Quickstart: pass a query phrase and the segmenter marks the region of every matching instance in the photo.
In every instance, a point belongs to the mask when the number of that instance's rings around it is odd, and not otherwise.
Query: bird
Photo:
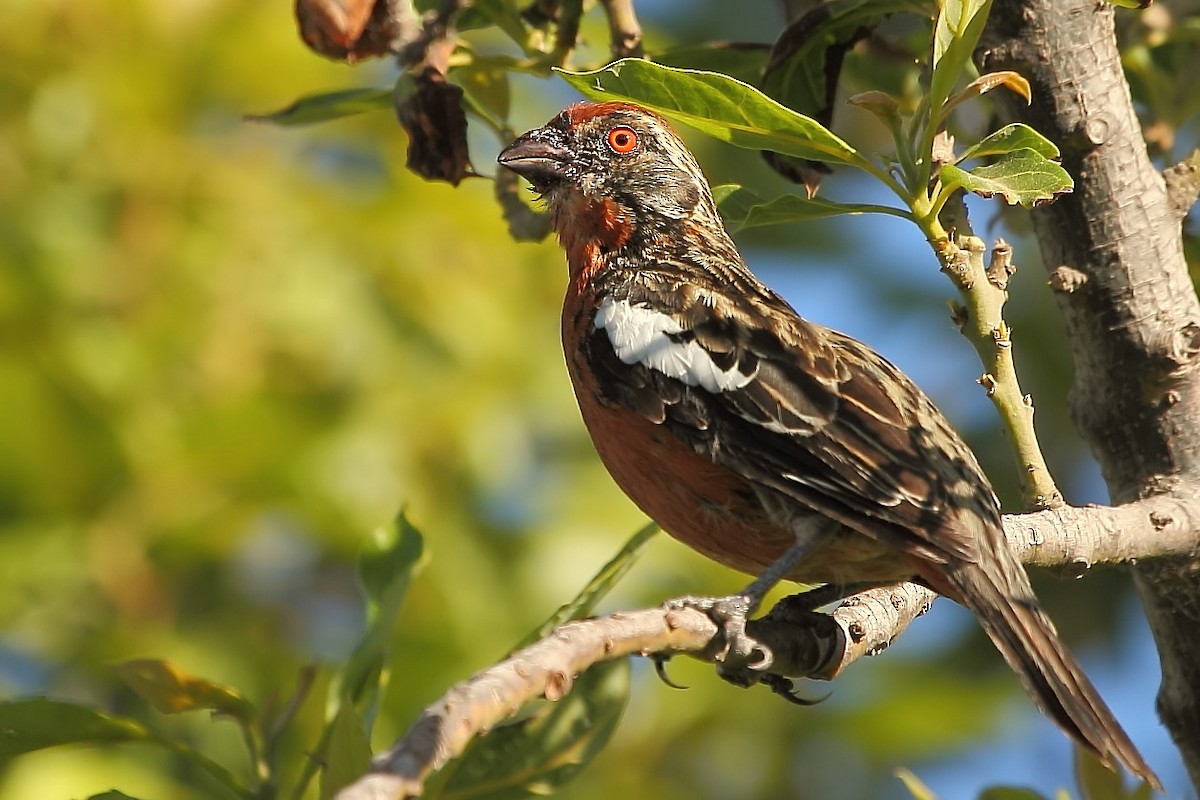
[[[1157,778],[1057,635],[1002,531],[1000,503],[973,453],[928,396],[898,369],[864,343],[807,320],[751,272],[723,224],[706,177],[691,151],[664,118],[633,103],[578,102],[504,147],[497,162],[527,180],[545,206],[569,267],[561,330],[566,365],[581,415],[600,459],[619,488],[669,535],[718,563],[758,577],[733,605],[751,614],[777,581],[852,586],[917,581],[969,608],[1036,704],[1073,739],[1113,771],[1119,764],[1158,789]]]

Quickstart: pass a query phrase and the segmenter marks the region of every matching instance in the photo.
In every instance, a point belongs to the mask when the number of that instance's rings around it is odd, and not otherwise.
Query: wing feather
[[[956,523],[956,510],[968,506],[999,523],[999,505],[971,452],[926,395],[896,368],[858,341],[802,320],[783,300],[768,292],[751,305],[754,313],[709,299],[673,315],[675,347],[700,347],[714,369],[753,377],[748,382],[726,382],[720,391],[683,381],[640,360],[629,364],[619,358],[605,329],[597,328],[585,344],[607,401],[623,404],[666,428],[699,452],[747,477],[758,488],[834,518],[861,532],[926,559],[976,561],[976,544]],[[670,314],[671,298],[645,296],[637,300]]]

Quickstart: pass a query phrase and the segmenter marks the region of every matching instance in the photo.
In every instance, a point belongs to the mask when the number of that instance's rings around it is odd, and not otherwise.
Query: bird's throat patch
[[[577,284],[577,289],[582,289],[601,264],[601,257],[624,246],[632,235],[634,227],[631,214],[613,199],[607,197],[595,198],[576,196],[554,209],[553,225],[567,256],[571,277]]]

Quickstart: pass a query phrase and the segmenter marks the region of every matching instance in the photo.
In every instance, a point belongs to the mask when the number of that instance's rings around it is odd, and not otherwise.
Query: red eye
[[[636,150],[638,143],[638,134],[631,128],[622,126],[612,129],[607,136],[607,142],[610,148],[615,152],[621,154],[626,154]]]

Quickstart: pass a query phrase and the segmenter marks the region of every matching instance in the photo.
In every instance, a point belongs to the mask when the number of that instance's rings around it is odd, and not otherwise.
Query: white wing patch
[[[672,317],[641,304],[635,305],[626,300],[615,300],[607,296],[600,304],[594,322],[595,328],[605,330],[619,360],[627,364],[639,363],[691,386],[699,386],[714,394],[743,387],[753,379],[754,375],[746,375],[735,367],[725,371],[718,367],[708,352],[695,341],[682,342],[672,339],[670,335],[682,332],[681,324]]]

